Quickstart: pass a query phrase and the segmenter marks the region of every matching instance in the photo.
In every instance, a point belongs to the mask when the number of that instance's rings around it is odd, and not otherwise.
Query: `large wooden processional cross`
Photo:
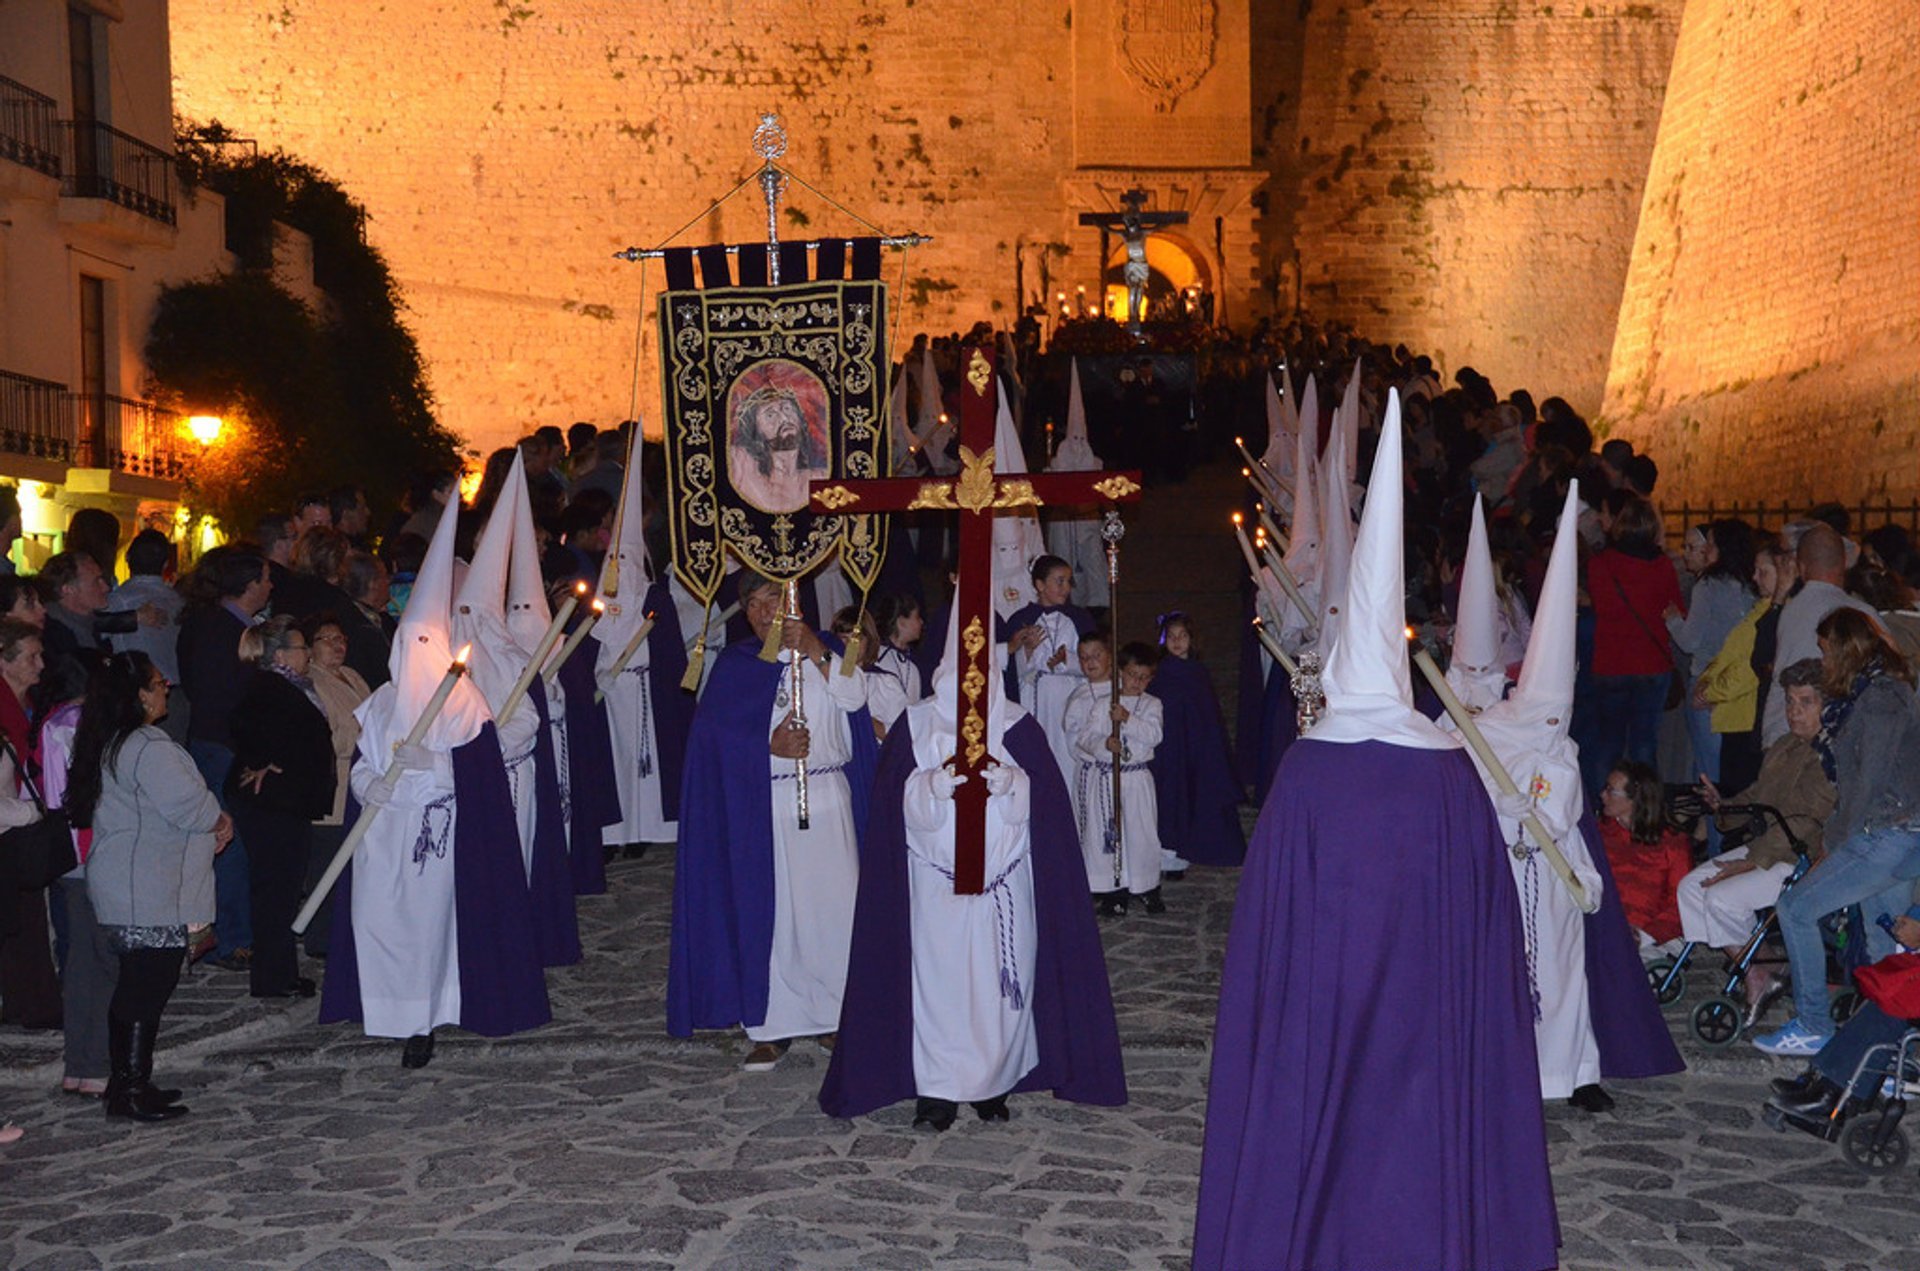
[[[992,349],[975,347],[967,351],[959,436],[962,469],[956,477],[813,481],[810,489],[814,512],[836,514],[855,508],[862,514],[932,509],[959,513],[959,577],[955,601],[962,666],[956,678],[955,716],[960,749],[949,761],[955,774],[970,778],[954,791],[956,822],[955,894],[982,894],[985,885],[986,767],[997,759],[986,752],[988,676],[1003,674],[993,660],[992,527],[996,513],[1036,509],[1043,505],[1136,502],[1142,489],[1138,472],[1101,471],[997,476],[993,448],[997,402]]]

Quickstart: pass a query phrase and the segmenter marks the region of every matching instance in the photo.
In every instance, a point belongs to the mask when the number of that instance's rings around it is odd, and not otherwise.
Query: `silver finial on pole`
[[[766,204],[769,281],[777,287],[781,283],[778,228],[778,205],[788,185],[788,178],[775,162],[788,152],[788,136],[774,111],[762,114],[752,136],[752,148],[764,160],[758,177]]]

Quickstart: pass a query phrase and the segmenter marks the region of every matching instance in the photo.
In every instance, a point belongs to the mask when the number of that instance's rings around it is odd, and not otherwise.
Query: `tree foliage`
[[[404,322],[404,304],[384,258],[363,237],[364,209],[318,169],[282,152],[243,154],[217,122],[203,129],[181,124],[176,146],[184,186],[216,190],[226,199],[227,243],[239,262],[239,272],[167,287],[161,294],[146,346],[155,397],[199,412],[218,411],[233,425],[189,471],[193,501],[242,534],[266,510],[288,507],[300,492],[351,483],[364,486],[376,509],[393,506],[414,473],[460,466],[460,444],[437,420],[416,342]],[[315,283],[326,293],[322,311],[316,313],[273,278],[275,221],[303,231],[313,242]]]

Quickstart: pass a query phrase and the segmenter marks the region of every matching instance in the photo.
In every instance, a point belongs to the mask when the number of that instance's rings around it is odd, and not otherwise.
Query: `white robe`
[[[909,654],[890,645],[883,644],[873,666],[868,671],[868,704],[874,720],[884,728],[890,729],[903,712],[926,697],[920,669]]]
[[[1058,610],[1040,613],[1036,621],[1045,635],[1033,650],[1014,653],[1019,702],[1040,726],[1071,790],[1076,761],[1064,723],[1067,701],[1078,687],[1087,683],[1077,660],[1079,636],[1070,616]],[[1056,651],[1064,649],[1066,656],[1056,665],[1048,666]]]
[[[1019,770],[1006,794],[988,796],[986,818],[985,893],[965,896],[954,894],[955,819],[953,801],[933,795],[933,775],[951,751],[951,724],[943,732],[933,720],[943,706],[935,701],[912,712],[916,768],[905,785],[904,806],[912,937],[914,1071],[917,1094],[959,1102],[987,1100],[1007,1093],[1037,1064],[1039,1054],[1032,1009],[1037,937],[1029,833],[1030,783]],[[1021,717],[1013,707],[1008,723]]]
[[[756,1043],[837,1032],[845,982],[858,877],[858,849],[848,781],[842,770],[851,757],[850,713],[866,705],[864,675],[840,676],[837,655],[825,673],[809,660],[803,664],[805,710],[810,734],[809,775],[809,829],[798,828],[793,761],[768,754],[775,877],[775,899],[767,1010],[763,1023],[745,1030]],[[790,710],[782,691],[771,712],[768,735],[783,722]]]
[[[407,771],[398,782],[392,801],[378,812],[354,857],[351,908],[365,1034],[405,1039],[460,1020],[461,1005],[455,901],[455,826],[454,781],[450,754],[435,751],[431,768]],[[385,771],[366,756],[388,756],[413,722],[393,720],[396,690],[391,683],[380,687],[355,712],[362,725],[361,752],[351,771],[352,790],[363,799],[368,786]],[[426,829],[426,849],[415,854]]]
[[[656,627],[606,688],[604,702],[608,717],[621,820],[603,829],[602,843],[612,846],[641,843],[668,843],[677,840],[677,823],[665,816],[655,711],[649,669],[654,645],[661,629]],[[612,642],[603,642],[597,672],[603,682],[626,645],[623,639],[616,648]]]
[[[1105,745],[1111,736],[1109,685],[1082,681],[1067,703],[1064,722],[1074,749],[1073,785],[1081,846],[1090,888],[1097,895],[1115,890],[1114,857],[1107,844],[1112,818],[1112,757]],[[1131,713],[1122,726],[1121,835],[1122,878],[1117,886],[1137,896],[1160,886],[1161,848],[1157,825],[1157,795],[1148,765],[1163,734],[1163,704],[1151,695],[1122,695],[1119,703]]]

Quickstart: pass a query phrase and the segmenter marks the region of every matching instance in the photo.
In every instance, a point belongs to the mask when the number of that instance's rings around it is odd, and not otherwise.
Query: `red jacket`
[[[1674,667],[1663,615],[1669,604],[1685,612],[1674,564],[1663,554],[1645,560],[1610,547],[1590,558],[1587,568],[1587,592],[1596,615],[1592,672],[1596,675],[1661,675]]]
[[[1681,925],[1676,902],[1677,884],[1693,867],[1691,842],[1684,834],[1669,827],[1657,844],[1634,842],[1627,828],[1609,817],[1600,819],[1602,842],[1629,925],[1661,944],[1681,937]]]

